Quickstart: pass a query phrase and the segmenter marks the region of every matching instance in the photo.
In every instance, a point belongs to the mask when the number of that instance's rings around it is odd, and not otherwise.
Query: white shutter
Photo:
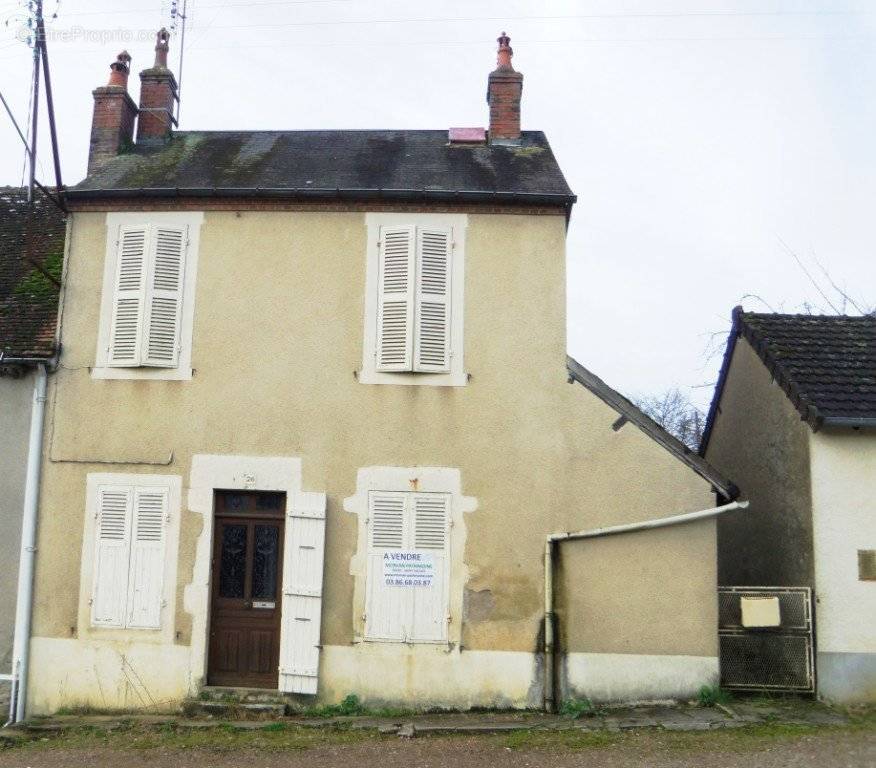
[[[92,625],[119,627],[124,626],[128,582],[131,516],[133,496],[132,489],[121,487],[99,489],[95,541],[94,578],[92,600]]]
[[[146,265],[149,246],[149,227],[123,227],[119,231],[116,271],[114,287],[108,359],[109,366],[139,366],[142,346],[142,328],[146,289]]]
[[[416,262],[416,293],[414,363],[414,370],[424,372],[446,372],[450,370],[450,324],[451,320],[450,283],[451,274],[450,270],[452,239],[450,230],[419,228],[417,234]]]
[[[326,503],[324,493],[302,493],[293,498],[287,521],[284,553],[279,690],[296,693],[317,694],[319,661]]]
[[[409,494],[404,492],[371,492],[369,496],[368,527],[368,557],[366,579],[366,637],[372,639],[406,641],[411,618],[412,605],[410,596],[411,590],[406,588],[386,585],[383,574],[383,559],[386,551],[405,549],[407,531],[405,521]]]
[[[153,230],[153,238],[146,304],[145,339],[142,357],[142,365],[172,368],[176,366],[178,359],[184,272],[184,262],[188,236],[186,227],[155,226]]]
[[[163,597],[164,547],[166,523],[168,512],[168,492],[165,488],[145,487],[134,489],[133,518],[132,524],[127,626],[133,628],[159,629]]]
[[[450,497],[446,494],[428,493],[424,494],[413,494],[413,549],[430,556],[433,562],[434,574],[431,587],[416,587],[410,590],[413,596],[413,625],[409,634],[411,640],[439,642],[447,640],[448,598]]]
[[[377,371],[410,371],[412,367],[413,325],[413,289],[415,266],[415,227],[382,227],[380,231],[379,253],[376,367]]]

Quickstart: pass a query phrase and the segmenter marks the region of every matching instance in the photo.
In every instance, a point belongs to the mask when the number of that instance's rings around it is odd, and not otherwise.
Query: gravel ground
[[[426,737],[407,740],[395,737],[371,738],[343,743],[326,743],[287,748],[268,744],[266,749],[256,749],[237,742],[218,747],[166,745],[156,742],[142,748],[115,749],[110,746],[67,745],[63,738],[10,749],[0,753],[0,767],[32,768],[144,766],[148,768],[322,768],[353,765],[357,768],[439,768],[521,768],[525,766],[624,768],[643,766],[650,768],[778,768],[816,766],[820,768],[873,768],[876,764],[876,730],[826,729],[798,734],[747,734],[743,731],[721,734],[669,734],[658,731],[614,735],[609,739],[575,743],[555,734],[520,734],[501,736]]]

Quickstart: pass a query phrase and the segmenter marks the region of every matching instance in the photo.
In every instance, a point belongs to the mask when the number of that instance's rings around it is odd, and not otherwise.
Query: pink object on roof
[[[452,143],[486,143],[486,132],[485,128],[479,127],[451,127],[449,130],[449,141]]]

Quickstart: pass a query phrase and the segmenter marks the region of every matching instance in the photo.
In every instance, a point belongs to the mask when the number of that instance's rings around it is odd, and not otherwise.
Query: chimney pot
[[[154,68],[167,68],[167,60],[169,48],[169,41],[170,35],[167,29],[163,27],[157,32],[156,39]]]
[[[121,87],[127,89],[127,85],[130,68],[131,56],[124,50],[117,55],[117,60],[110,65],[111,72],[108,85]]]
[[[497,39],[498,45],[496,69],[489,74],[487,96],[490,120],[489,129],[489,143],[499,143],[514,144],[519,143],[521,136],[520,105],[521,100],[523,77],[522,73],[515,71],[511,62],[513,51],[510,45],[510,37],[503,31]]]

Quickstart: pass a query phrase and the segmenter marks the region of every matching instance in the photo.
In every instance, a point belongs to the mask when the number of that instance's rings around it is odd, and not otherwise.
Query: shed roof
[[[739,497],[739,488],[732,482],[723,476],[708,462],[647,415],[641,409],[571,357],[567,355],[567,369],[570,379],[578,382],[593,393],[625,419],[633,424],[653,440],[680,460],[701,477],[710,483],[714,489],[727,499],[734,500]]]
[[[733,312],[733,323],[716,389],[708,416],[700,453],[704,453],[716,417],[737,339],[743,336],[753,348],[804,420],[815,430],[823,425],[876,426],[876,316],[862,316],[749,313],[736,306]]]

